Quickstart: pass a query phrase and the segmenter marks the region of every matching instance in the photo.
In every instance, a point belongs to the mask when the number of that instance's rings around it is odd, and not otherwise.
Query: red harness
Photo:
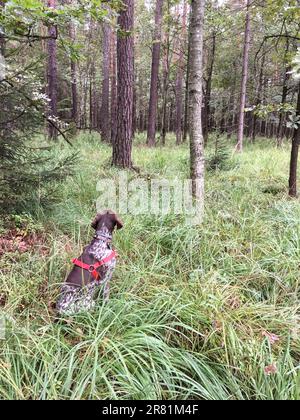
[[[95,280],[99,280],[100,276],[97,270],[99,267],[107,263],[117,256],[116,251],[113,250],[107,257],[91,265],[83,263],[83,262],[77,259],[72,259],[73,264],[83,269],[88,271],[94,278]]]

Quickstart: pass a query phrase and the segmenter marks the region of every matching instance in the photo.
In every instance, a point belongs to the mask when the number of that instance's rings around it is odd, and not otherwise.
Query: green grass
[[[6,339],[0,342],[0,397],[11,399],[161,399],[300,399],[299,275],[300,239],[300,202],[287,199],[288,147],[279,151],[267,140],[246,147],[243,155],[233,157],[234,163],[230,170],[209,172],[206,178],[206,216],[202,226],[188,227],[179,217],[124,216],[124,229],[116,233],[114,242],[119,254],[118,265],[113,277],[110,301],[105,307],[100,300],[95,312],[74,317],[66,323],[53,323],[51,303],[55,301],[59,285],[71,266],[70,259],[78,254],[92,234],[89,223],[95,212],[96,182],[103,177],[117,177],[119,171],[109,167],[110,147],[100,144],[97,136],[84,134],[74,141],[81,157],[74,177],[57,186],[57,202],[49,210],[34,204],[19,223],[19,230],[26,229],[38,238],[24,253],[10,252],[0,258],[1,311],[8,317]],[[168,177],[188,175],[188,146],[174,147],[174,139],[170,138],[168,147],[153,149],[144,148],[140,137],[134,151],[134,163],[147,175]],[[272,345],[263,332],[275,333],[280,339]],[[276,365],[276,373],[265,374],[265,367]],[[0,230],[5,234],[4,223]]]

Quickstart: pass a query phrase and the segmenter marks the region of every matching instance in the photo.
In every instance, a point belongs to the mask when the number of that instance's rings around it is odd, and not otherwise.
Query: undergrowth
[[[71,266],[71,261],[90,240],[92,232],[89,224],[95,212],[97,179],[118,177],[118,171],[109,166],[111,151],[93,135],[83,134],[74,142],[79,151],[80,160],[72,178],[56,182],[58,200],[47,209],[36,204],[26,209],[26,214],[4,218],[1,223],[0,264],[0,306],[6,329],[5,340],[0,340],[0,397],[11,399],[189,399],[299,399],[299,359],[300,355],[299,308],[300,203],[287,198],[288,148],[280,150],[262,140],[246,147],[243,155],[232,157],[234,165],[226,170],[208,172],[206,178],[206,215],[202,225],[191,227],[180,216],[155,217],[149,214],[124,217],[124,228],[115,234],[114,243],[119,255],[118,264],[112,280],[111,300],[104,306],[100,298],[95,312],[76,316],[63,322],[54,322],[53,306],[61,283]],[[174,147],[172,138],[167,147],[150,149],[139,146],[134,149],[134,162],[141,170],[143,176],[188,177],[188,145]]]

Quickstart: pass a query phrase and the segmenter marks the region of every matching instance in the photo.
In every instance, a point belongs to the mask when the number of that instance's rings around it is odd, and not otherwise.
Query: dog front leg
[[[104,285],[103,296],[105,304],[106,303],[109,301],[110,291],[110,282],[111,281],[107,280]]]

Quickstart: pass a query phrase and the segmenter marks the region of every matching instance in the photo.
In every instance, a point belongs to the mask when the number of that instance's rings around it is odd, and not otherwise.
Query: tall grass
[[[115,235],[114,242],[119,254],[118,266],[113,276],[111,298],[107,305],[103,305],[101,299],[95,311],[55,323],[52,307],[61,282],[71,266],[70,259],[78,254],[91,237],[90,220],[95,213],[96,183],[100,177],[117,177],[119,171],[109,167],[110,149],[92,135],[83,135],[75,141],[81,157],[75,176],[56,186],[59,200],[49,210],[34,206],[31,210],[31,229],[37,237],[36,245],[24,252],[10,252],[0,258],[1,310],[7,319],[6,339],[0,342],[0,398],[35,399],[180,399],[299,399],[300,361],[299,312],[300,203],[296,200],[289,200],[285,191],[288,166],[288,150],[278,150],[262,141],[247,148],[242,156],[234,157],[235,163],[230,170],[209,172],[206,179],[206,215],[204,223],[197,227],[187,227],[180,218],[171,215],[165,218],[149,216],[124,217],[125,227]],[[188,175],[188,146],[174,147],[172,138],[170,146],[151,150],[141,147],[139,138],[133,158],[144,174],[168,177]],[[273,343],[268,333],[278,337]],[[272,366],[270,374],[265,369]]]

